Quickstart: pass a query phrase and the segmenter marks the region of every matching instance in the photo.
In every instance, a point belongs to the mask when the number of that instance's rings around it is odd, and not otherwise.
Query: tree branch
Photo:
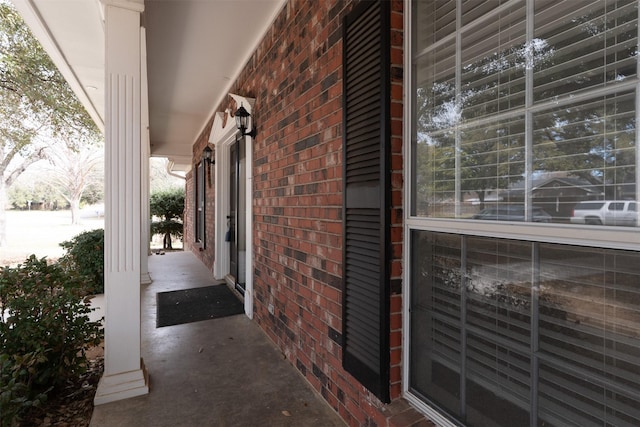
[[[5,185],[7,188],[11,186],[20,175],[31,165],[38,161],[46,158],[45,153],[45,148],[43,147],[31,156],[26,159],[14,170],[9,174],[5,180]]]

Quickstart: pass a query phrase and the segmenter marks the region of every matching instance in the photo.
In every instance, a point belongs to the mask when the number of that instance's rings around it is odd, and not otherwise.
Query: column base
[[[141,358],[141,369],[108,376],[103,375],[99,382],[94,400],[94,405],[100,405],[116,401],[138,396],[144,395],[149,393],[149,387],[148,374]]]
[[[143,273],[141,274],[140,283],[142,285],[148,285],[152,283],[152,280],[150,275],[147,271],[147,273]]]

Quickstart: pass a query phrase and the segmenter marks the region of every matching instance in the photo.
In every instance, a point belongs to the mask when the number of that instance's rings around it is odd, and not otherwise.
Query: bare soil
[[[99,346],[87,351],[88,361],[87,372],[74,380],[68,382],[51,393],[48,400],[39,408],[35,408],[25,415],[18,425],[24,427],[40,426],[45,427],[53,426],[60,427],[87,427],[90,423],[93,411],[93,401],[98,383],[104,369],[103,356],[103,347]]]

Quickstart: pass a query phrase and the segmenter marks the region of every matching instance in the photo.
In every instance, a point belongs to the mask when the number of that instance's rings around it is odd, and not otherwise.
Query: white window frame
[[[456,426],[451,420],[409,391],[410,374],[409,369],[411,319],[409,311],[411,298],[411,230],[420,230],[516,240],[532,241],[601,248],[640,251],[640,227],[620,227],[568,224],[476,221],[478,220],[452,219],[421,217],[412,215],[412,201],[413,171],[412,166],[413,134],[413,99],[412,14],[412,0],[404,0],[404,69],[403,86],[404,104],[403,109],[404,181],[404,245],[403,294],[403,341],[405,345],[403,352],[403,397],[438,425],[447,426]],[[634,89],[636,94],[636,127],[635,132],[636,142],[640,141],[640,71],[640,55],[637,55],[638,64],[636,76],[626,89]],[[640,200],[640,152],[636,157],[636,200]],[[602,90],[600,94],[604,95],[625,89],[621,85],[614,88]],[[533,5],[535,0],[526,0],[527,15],[534,10]],[[534,32],[532,19],[526,31]],[[579,101],[580,97],[573,96],[569,102]],[[461,0],[456,0],[458,11],[461,6]]]

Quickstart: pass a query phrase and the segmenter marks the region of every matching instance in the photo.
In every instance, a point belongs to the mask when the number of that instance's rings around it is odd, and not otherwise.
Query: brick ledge
[[[381,408],[381,412],[387,417],[387,427],[436,427],[434,423],[408,403],[405,399],[401,398],[395,400]]]

